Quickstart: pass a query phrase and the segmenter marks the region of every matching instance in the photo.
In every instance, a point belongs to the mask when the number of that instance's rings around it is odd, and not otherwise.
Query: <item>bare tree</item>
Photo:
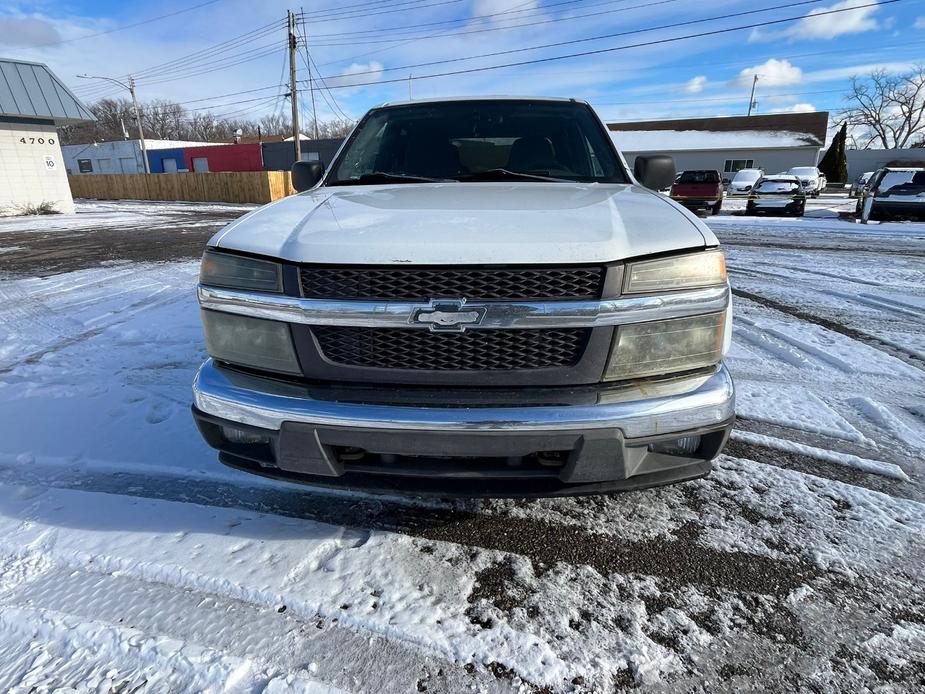
[[[153,100],[140,104],[141,116],[146,138],[211,142],[233,142],[239,131],[242,137],[257,137],[291,136],[291,122],[280,114],[265,115],[258,119],[220,117],[208,112],[191,112],[178,103],[167,100]],[[98,120],[94,123],[62,127],[60,136],[62,144],[83,144],[128,138],[135,139],[138,134],[131,103],[126,99],[103,99],[88,106]],[[354,125],[351,121],[337,119],[318,123],[318,136],[326,138],[344,137]],[[303,133],[314,133],[314,125],[310,120],[303,128]]]
[[[142,119],[146,137],[161,139],[182,139],[186,124],[187,116],[186,110],[179,104],[166,100],[152,100],[144,104],[142,110]]]
[[[292,134],[292,128],[291,121],[283,115],[278,113],[264,115],[259,119],[258,124],[261,130],[261,134],[265,136],[285,135],[288,136]]]
[[[851,77],[851,92],[846,96],[849,106],[841,113],[841,122],[846,123],[852,131],[852,137],[861,149],[881,148],[885,149],[902,148],[919,143],[925,135],[925,66],[919,65],[906,74],[891,74],[883,70],[877,70],[863,78]]]

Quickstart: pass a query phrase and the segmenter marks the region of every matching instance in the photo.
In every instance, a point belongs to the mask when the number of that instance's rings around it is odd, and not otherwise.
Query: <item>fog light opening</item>
[[[650,444],[648,449],[652,452],[666,455],[688,457],[694,455],[700,447],[701,443],[701,435],[683,437],[676,439],[662,441]]]
[[[254,433],[247,430],[241,429],[234,427],[225,425],[221,427],[222,436],[230,443],[237,444],[270,444],[270,438],[264,434]]]

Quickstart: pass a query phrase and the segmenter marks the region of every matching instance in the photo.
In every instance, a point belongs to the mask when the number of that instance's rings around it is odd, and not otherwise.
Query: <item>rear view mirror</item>
[[[292,184],[296,191],[300,192],[308,190],[316,185],[322,178],[324,171],[323,165],[319,162],[298,161],[293,164],[291,171]]]
[[[665,155],[652,155],[650,156],[637,156],[634,163],[634,175],[637,181],[645,187],[654,190],[660,190],[671,186],[677,173],[672,157]]]

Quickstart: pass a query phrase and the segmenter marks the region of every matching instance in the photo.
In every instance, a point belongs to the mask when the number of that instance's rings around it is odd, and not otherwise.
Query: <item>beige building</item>
[[[94,120],[93,115],[44,64],[6,59],[0,59],[0,215],[24,214],[44,204],[61,213],[74,213],[74,208],[56,127]]]

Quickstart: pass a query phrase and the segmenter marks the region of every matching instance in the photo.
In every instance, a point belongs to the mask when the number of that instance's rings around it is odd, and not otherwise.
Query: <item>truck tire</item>
[[[721,199],[712,207],[711,214],[715,216],[719,214],[721,210],[722,206],[722,199]]]

